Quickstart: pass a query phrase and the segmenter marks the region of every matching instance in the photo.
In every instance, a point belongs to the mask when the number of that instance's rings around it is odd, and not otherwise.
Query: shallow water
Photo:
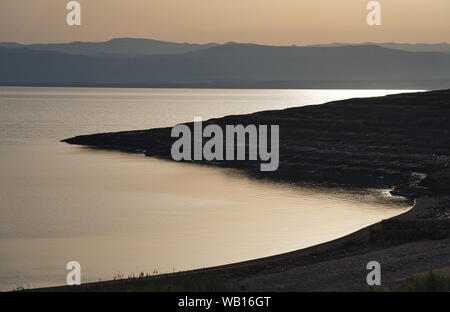
[[[351,97],[373,96],[401,92],[393,90],[223,90],[175,89],[19,88],[0,87],[0,290],[10,290],[16,287],[33,287],[64,284],[67,272],[65,266],[68,261],[75,260],[81,262],[82,282],[110,279],[117,275],[174,271],[218,265],[272,255],[305,247],[339,237],[363,227],[406,211],[409,206],[404,200],[380,196],[381,191],[358,194],[337,190],[318,189],[251,180],[237,170],[178,163],[155,159],[136,154],[94,150],[60,143],[60,139],[81,134],[168,126],[200,116],[205,119],[227,115],[313,104]]]

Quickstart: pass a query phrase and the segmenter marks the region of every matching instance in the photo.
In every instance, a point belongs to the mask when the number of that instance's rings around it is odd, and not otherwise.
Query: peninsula
[[[431,269],[449,271],[450,265],[450,90],[400,94],[371,98],[357,98],[317,105],[231,116],[207,120],[203,124],[243,124],[279,124],[279,167],[277,171],[261,172],[256,161],[191,161],[205,164],[236,168],[254,178],[357,189],[374,188],[390,188],[392,194],[405,196],[415,203],[413,208],[404,214],[378,223],[336,240],[301,250],[271,257],[211,268],[153,276],[42,289],[52,291],[129,290],[220,290],[335,291],[365,289],[365,263],[374,259],[382,260],[384,269],[383,285],[394,289],[411,276]],[[171,128],[156,129],[85,135],[63,140],[63,142],[97,148],[144,153],[148,156],[171,160],[170,150],[174,139],[170,134]],[[193,128],[192,123],[185,124]]]

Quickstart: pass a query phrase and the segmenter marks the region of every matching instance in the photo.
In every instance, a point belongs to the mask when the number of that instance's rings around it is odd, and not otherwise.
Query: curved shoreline
[[[333,284],[323,277],[311,280],[307,284],[301,283],[293,288],[289,281],[293,280],[290,276],[293,271],[304,275],[313,268],[320,266],[329,266],[335,268],[334,275],[349,274],[337,266],[347,264],[369,255],[377,255],[381,258],[404,250],[421,248],[430,250],[416,255],[406,254],[403,258],[408,257],[409,264],[407,268],[397,267],[391,267],[391,271],[398,273],[404,270],[408,277],[412,273],[418,273],[431,269],[450,267],[450,256],[432,259],[436,264],[424,269],[424,262],[417,260],[426,255],[430,256],[438,247],[450,252],[450,196],[440,198],[419,198],[411,209],[399,215],[368,226],[357,231],[337,239],[299,250],[267,257],[219,266],[145,277],[85,283],[79,286],[61,286],[32,289],[32,291],[108,291],[145,290],[148,284],[170,282],[175,279],[187,279],[194,283],[197,281],[201,284],[204,280],[211,280],[220,281],[223,287],[217,290],[230,290],[226,285],[242,286],[244,290],[305,290],[312,291],[329,290],[336,291],[362,289],[365,285],[365,275],[360,275],[360,280],[354,281],[355,276],[351,276],[343,281],[344,286],[340,288],[333,288]],[[365,274],[363,269],[367,262],[352,268]],[[399,282],[401,278],[396,278],[382,285],[388,286]],[[280,286],[280,281],[286,281],[287,287]],[[401,263],[402,257],[397,257],[396,261]],[[305,271],[299,273],[299,268]],[[260,280],[266,280],[262,285]]]
[[[450,90],[399,94],[380,97],[342,100],[315,106],[308,106],[212,119],[204,123],[214,123],[222,126],[228,124],[267,124],[275,120],[280,126],[280,137],[284,141],[280,146],[280,165],[278,171],[270,173],[260,173],[257,164],[248,161],[236,162],[219,162],[214,165],[241,169],[254,178],[355,188],[395,188],[391,193],[416,200],[414,207],[405,213],[369,226],[343,237],[308,248],[269,257],[209,268],[133,279],[88,283],[78,286],[68,286],[41,288],[36,290],[45,291],[153,290],[155,283],[168,283],[181,278],[200,284],[205,280],[219,280],[221,285],[235,285],[240,290],[339,290],[360,289],[365,286],[365,263],[361,260],[368,255],[384,259],[382,265],[392,269],[392,278],[388,283],[394,283],[406,277],[397,272],[416,273],[432,268],[450,266],[450,198],[450,121]],[[124,151],[141,152],[148,156],[169,159],[172,142],[169,128],[85,135],[62,140],[66,143]],[[310,272],[329,272],[316,278],[309,277]],[[301,283],[291,283],[302,279],[309,282]]]

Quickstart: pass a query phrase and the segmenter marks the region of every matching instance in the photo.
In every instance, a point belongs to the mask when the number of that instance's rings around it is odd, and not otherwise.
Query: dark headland
[[[414,274],[433,269],[450,269],[450,89],[417,93],[409,93],[369,98],[357,98],[317,105],[229,116],[204,121],[204,125],[249,124],[278,124],[280,128],[280,161],[278,170],[273,172],[259,172],[259,162],[243,161],[215,162],[211,165],[238,168],[253,178],[351,188],[391,188],[393,194],[405,196],[415,201],[415,206],[405,214],[378,223],[333,241],[290,253],[234,264],[211,268],[143,278],[84,284],[78,287],[50,288],[46,290],[176,290],[185,284],[187,289],[200,290],[203,284],[205,289],[224,289],[247,290],[359,290],[365,286],[366,262],[377,259],[384,264],[383,285],[393,287]],[[79,136],[62,141],[72,144],[131,152],[141,152],[148,156],[171,159],[170,149],[174,139],[170,135],[171,128],[154,129]]]

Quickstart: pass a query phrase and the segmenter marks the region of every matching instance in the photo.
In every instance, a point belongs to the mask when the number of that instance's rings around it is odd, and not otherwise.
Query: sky
[[[199,43],[215,42],[220,43],[231,41],[278,45],[297,45],[339,42],[343,43],[374,42],[424,43],[450,42],[450,0],[379,0],[381,7],[381,26],[369,26],[366,22],[368,0],[79,0],[81,7],[81,26],[67,26],[66,21],[66,6],[69,0],[0,0],[0,41],[12,41],[22,43],[51,43],[77,41],[104,41],[119,37],[149,38],[167,41]]]

